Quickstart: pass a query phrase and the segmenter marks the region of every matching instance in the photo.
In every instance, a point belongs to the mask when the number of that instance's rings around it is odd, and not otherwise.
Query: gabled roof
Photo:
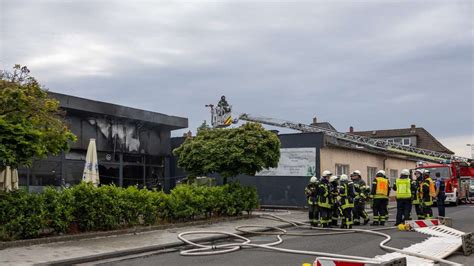
[[[350,132],[350,134],[364,136],[372,138],[387,138],[404,137],[417,136],[417,143],[416,147],[446,153],[455,154],[438,141],[435,137],[422,127],[413,127],[409,128],[382,130],[358,131]]]

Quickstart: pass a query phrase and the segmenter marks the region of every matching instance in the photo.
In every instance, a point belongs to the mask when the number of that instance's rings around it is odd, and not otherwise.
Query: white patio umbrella
[[[0,172],[0,191],[10,191],[18,189],[18,181],[19,183],[18,174],[18,170],[14,169],[9,166],[7,166],[4,170]]]
[[[86,182],[90,182],[94,184],[94,186],[98,186],[100,182],[99,178],[98,163],[96,145],[95,139],[90,139],[86,156],[86,160],[82,179]]]

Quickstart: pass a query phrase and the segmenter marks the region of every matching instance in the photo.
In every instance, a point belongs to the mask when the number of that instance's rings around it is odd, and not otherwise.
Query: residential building
[[[417,127],[413,124],[408,128],[381,130],[355,131],[353,127],[351,126],[348,133],[372,138],[382,139],[388,141],[389,143],[393,143],[425,149],[446,153],[451,154],[455,153],[447,148],[431,134],[427,130],[422,127]]]

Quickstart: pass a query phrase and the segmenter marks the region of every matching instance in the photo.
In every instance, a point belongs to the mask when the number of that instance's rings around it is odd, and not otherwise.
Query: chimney
[[[416,125],[414,124],[412,124],[410,130],[411,133],[415,133],[416,131]]]
[[[415,123],[414,125],[413,123],[411,126],[411,129],[415,129],[416,127]]]
[[[317,124],[317,118],[315,115],[313,118],[313,124],[312,122],[313,125]]]
[[[354,130],[353,126],[350,126],[349,131],[351,133],[355,132],[354,131]]]

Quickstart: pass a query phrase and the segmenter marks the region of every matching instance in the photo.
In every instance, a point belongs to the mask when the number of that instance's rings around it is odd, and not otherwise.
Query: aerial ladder
[[[278,127],[291,129],[302,132],[323,133],[338,140],[355,145],[355,147],[361,147],[389,153],[393,153],[403,155],[434,162],[443,162],[448,160],[466,162],[470,161],[470,159],[445,153],[403,145],[395,143],[390,143],[385,140],[345,133],[340,132],[318,126],[284,120],[252,115],[245,113],[241,114],[236,118],[232,118],[232,106],[227,104],[224,97],[224,102],[221,101],[217,106],[210,104],[205,106],[210,108],[211,112],[211,125],[215,128],[224,128],[236,123],[240,120]]]

